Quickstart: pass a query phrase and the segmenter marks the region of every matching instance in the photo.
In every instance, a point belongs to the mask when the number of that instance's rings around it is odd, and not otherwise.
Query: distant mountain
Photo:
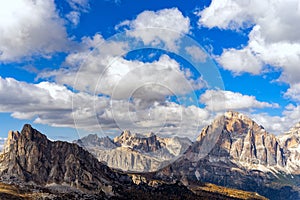
[[[213,183],[222,186],[257,192],[272,199],[300,199],[299,193],[300,189],[300,123],[283,135],[276,136],[266,131],[263,126],[258,124],[247,116],[237,112],[228,111],[223,115],[218,117],[209,125],[203,128],[194,143],[189,140],[184,138],[163,138],[151,133],[147,135],[133,134],[129,131],[125,131],[119,136],[113,139],[107,138],[98,138],[96,135],[87,137],[75,142],[81,145],[96,156],[98,160],[107,163],[110,167],[129,172],[157,172],[141,180],[154,179],[158,179],[169,182],[175,182],[179,180],[186,185],[191,187],[190,183],[199,181]],[[97,142],[91,143],[89,138]]]
[[[83,138],[79,139],[73,142],[81,146],[85,147],[89,147],[105,149],[112,149],[118,147],[118,145],[113,142],[108,136],[104,137],[98,137],[97,134],[91,134]]]
[[[27,124],[23,128],[21,132],[15,131],[10,131],[3,151],[0,155],[0,199],[6,200],[17,199],[104,199],[170,199],[229,199],[266,199],[254,193],[233,190],[212,185],[207,185],[202,183],[198,186],[190,189],[178,181],[172,183],[156,180],[151,180],[153,187],[141,181],[137,181],[140,175],[134,174],[125,174],[112,170],[104,164],[99,162],[93,155],[76,144],[58,141],[53,142],[47,139],[47,137]],[[95,136],[90,136],[89,139],[95,138]],[[103,139],[109,144],[108,139]],[[143,176],[149,176],[149,174],[143,174]],[[97,142],[104,142],[101,139]],[[89,141],[93,144],[93,139]]]
[[[97,135],[89,135],[74,142],[83,147],[97,157],[99,161],[105,162],[110,167],[124,171],[145,172],[149,172],[156,171],[161,168],[176,160],[192,143],[188,138],[181,138],[177,137],[169,138],[165,138],[159,137],[152,133],[148,134],[149,135],[134,134],[127,130],[122,132],[120,136],[116,137],[112,140],[108,137],[99,138]]]
[[[183,155],[183,156],[173,163],[157,172],[155,178],[161,178],[165,180],[180,180],[188,186],[189,182],[200,181],[209,182],[219,185],[257,192],[272,199],[299,199],[299,188],[300,184],[299,177],[299,127],[294,128],[290,133],[283,137],[278,137],[269,133],[262,127],[245,115],[235,112],[226,112],[224,115],[219,117],[208,126],[203,129],[197,139]]]

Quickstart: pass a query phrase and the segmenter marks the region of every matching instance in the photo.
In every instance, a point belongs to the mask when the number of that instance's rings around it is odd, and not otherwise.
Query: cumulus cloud
[[[74,53],[67,56],[66,63],[69,67],[54,71],[40,74],[41,77],[53,76],[58,83],[62,84],[66,84],[77,90],[98,94],[104,94],[109,96],[114,99],[127,99],[132,97],[142,99],[146,101],[155,101],[164,100],[166,96],[183,95],[205,87],[205,84],[201,77],[193,80],[191,72],[183,69],[178,62],[166,55],[162,55],[158,60],[151,62],[143,62],[135,60],[127,60],[118,56],[124,54],[128,47],[128,43],[106,41],[98,34],[91,38],[84,38],[83,43],[86,47],[82,52]],[[101,46],[97,46],[100,42]]]
[[[88,131],[103,131],[107,133],[113,130],[120,130],[129,129],[135,132],[145,133],[151,131],[165,135],[169,135],[186,136],[191,138],[195,138],[202,127],[208,124],[213,120],[214,116],[211,111],[223,112],[226,109],[235,109],[248,111],[252,108],[277,107],[277,105],[258,101],[253,97],[225,91],[218,95],[218,93],[213,91],[208,91],[200,98],[206,105],[205,109],[194,106],[185,106],[169,101],[160,102],[154,101],[150,104],[145,105],[140,103],[140,101],[133,101],[112,99],[102,96],[94,96],[87,93],[80,92],[74,93],[64,86],[48,82],[43,82],[36,84],[30,84],[25,82],[21,82],[11,78],[0,78],[0,112],[9,112],[13,118],[34,120],[34,122],[59,127],[68,127],[77,128]],[[299,119],[300,107],[291,104],[286,107],[282,117],[274,116],[270,116],[267,114],[250,114],[256,121],[264,126],[269,131],[275,133],[281,133],[289,129]],[[225,95],[225,104],[223,99]]]
[[[89,0],[67,0],[68,3],[73,10],[81,11],[86,12],[90,9]]]
[[[260,113],[258,114],[250,114],[249,116],[255,121],[259,124],[263,126],[268,132],[279,135],[280,134],[282,134],[288,131],[291,127],[295,125],[297,123],[293,120],[294,121],[288,121],[290,120],[288,116],[272,116],[266,113]]]
[[[72,10],[67,15],[66,13],[66,18],[75,26],[77,26],[78,25],[80,21],[80,17],[82,12],[84,13],[88,12],[90,8],[89,1],[90,0],[67,0],[68,3]]]
[[[46,124],[59,127],[70,127],[82,129],[89,131],[99,131],[120,130],[129,129],[140,132],[147,132],[151,131],[158,132],[162,134],[172,134],[180,136],[185,136],[194,137],[201,127],[207,124],[211,118],[209,112],[195,106],[190,106],[186,107],[172,102],[155,102],[146,106],[142,105],[135,101],[121,100],[112,100],[102,96],[100,97],[81,92],[75,93],[71,91],[64,86],[48,82],[43,82],[36,84],[30,84],[25,82],[21,82],[11,78],[0,78],[0,112],[5,112],[12,113],[11,116],[20,119],[28,119],[32,120],[36,123]]]
[[[277,104],[273,104],[265,102],[258,101],[254,96],[244,95],[240,93],[236,92],[219,90],[206,90],[204,94],[202,94],[199,101],[205,104],[207,109],[212,111],[216,111],[237,110],[250,110],[256,108],[260,108],[271,107],[276,108],[280,106]]]
[[[198,132],[198,128],[209,122],[210,116],[208,111],[194,106],[187,107],[168,101],[169,96],[175,96],[179,98],[206,86],[201,77],[196,79],[191,71],[183,68],[178,62],[167,55],[163,55],[152,62],[125,59],[122,55],[126,54],[130,48],[128,41],[123,41],[104,39],[100,34],[96,34],[92,37],[82,37],[81,50],[68,55],[62,68],[56,70],[40,73],[38,78],[45,79],[52,77],[59,85],[67,85],[80,92],[89,95],[98,97],[93,101],[96,108],[92,109],[92,104],[84,105],[81,99],[73,101],[74,108],[72,112],[76,123],[81,123],[84,128],[93,121],[89,114],[93,111],[98,123],[103,128],[107,130],[119,128],[142,132],[149,131],[158,131],[165,134],[185,134],[193,137]],[[161,42],[166,48],[175,50],[178,42],[182,35],[188,33],[190,26],[189,18],[183,16],[177,8],[160,10],[156,12],[146,11],[138,15],[134,20],[121,23],[117,28],[125,27],[126,33],[136,41],[141,39],[145,45],[156,45]],[[194,46],[185,49],[194,59],[204,61],[206,57],[203,51]],[[39,123],[51,124],[69,124],[52,115],[43,118],[39,117],[35,121]]]
[[[295,101],[300,102],[300,83],[295,84],[291,85],[291,86],[284,94],[285,97],[288,98],[289,98]]]
[[[34,1],[30,0],[17,0],[15,1],[1,1],[0,6],[0,61],[5,62],[13,61],[34,55],[48,55],[54,52],[66,50],[67,44],[69,43],[68,38],[64,24],[65,23],[58,15],[54,1],[50,0],[38,0]]]
[[[264,66],[269,65],[283,70],[279,80],[292,84],[298,83],[300,79],[300,23],[294,23],[300,20],[300,3],[296,0],[286,1],[282,0],[276,1],[266,1],[264,2],[256,0],[231,0],[221,1],[213,0],[209,7],[198,13],[200,17],[199,24],[210,28],[215,27],[222,29],[231,29],[235,30],[253,27],[249,34],[249,38],[248,45],[240,49],[225,49],[223,53],[218,59],[224,68],[232,71],[237,74],[248,72],[254,74],[258,74],[264,72]]]
[[[116,26],[116,29],[125,28],[128,35],[136,38],[142,40],[145,45],[153,45],[157,46],[159,43],[163,43],[168,49],[175,51],[178,49],[177,44],[176,44],[183,34],[187,34],[190,29],[190,21],[188,17],[184,17],[182,13],[176,8],[172,8],[168,9],[163,9],[155,12],[153,11],[145,11],[139,14],[135,19],[130,21],[128,20],[123,22]]]
[[[169,135],[186,136],[191,138],[195,138],[203,126],[208,124],[212,120],[212,116],[207,110],[194,106],[188,106],[186,107],[173,102],[166,102],[162,103],[156,102],[146,107],[140,105],[136,102],[131,102],[125,101],[115,100],[112,104],[111,109],[107,109],[101,116],[99,116],[100,121],[111,119],[107,121],[109,121],[113,119],[119,128],[123,130],[128,129],[133,130],[133,132],[152,132],[159,133],[165,135]]]
[[[250,114],[250,118],[251,116],[255,121],[264,126],[267,131],[277,134],[282,134],[286,132],[296,125],[299,121],[300,117],[300,106],[298,105],[288,104],[284,109],[280,116],[272,116],[266,113],[252,114]]]
[[[97,87],[97,83],[101,75],[104,71],[118,56],[126,53],[128,48],[128,44],[124,42],[107,41],[99,34],[95,34],[92,38],[88,37],[83,37],[81,44],[81,50],[75,53],[71,53],[66,57],[64,65],[58,70],[48,71],[43,72],[39,74],[37,78],[43,78],[54,77],[57,83],[69,85],[75,89],[82,91],[85,91],[90,93],[94,93]]]
[[[0,153],[2,151],[6,140],[6,138],[0,138]]]
[[[122,59],[113,63],[110,68],[108,68],[102,80],[101,80],[99,89],[102,90],[102,93],[108,94],[112,97],[118,99],[134,97],[146,100],[146,99],[155,100],[163,99],[167,96],[179,95],[183,95],[194,91],[203,88],[205,84],[200,78],[196,80],[190,79],[180,67],[178,63],[166,55],[162,55],[157,61],[151,62],[129,61]],[[106,83],[105,87],[100,87]],[[121,66],[122,70],[119,70]]]
[[[249,72],[249,73],[257,75],[261,73],[262,67],[262,61],[256,57],[254,53],[251,49],[247,48],[248,49],[243,49],[239,50],[235,49],[225,49],[221,57],[217,58],[217,61],[221,64],[223,68],[231,71],[236,75],[238,75],[243,72]]]
[[[207,57],[207,55],[203,50],[196,46],[189,46],[185,48],[185,50],[193,59],[194,60],[197,62],[205,62]]]
[[[95,128],[95,119],[93,122],[94,108],[93,104],[94,100],[105,102],[107,104],[101,105],[103,109],[107,106],[108,101],[103,97],[95,97],[82,93],[73,93],[64,86],[53,83],[43,82],[36,84],[30,84],[25,82],[21,82],[11,78],[6,78],[4,79],[0,77],[0,95],[1,99],[0,108],[0,112],[6,112],[11,113],[12,116],[19,119],[32,119],[39,123],[45,123],[54,126],[59,126],[74,127],[74,122],[72,113],[80,112],[82,110],[86,111],[84,116],[87,124],[82,124],[86,129],[90,124],[92,129]],[[73,107],[73,101],[79,104],[75,107]]]
[[[74,11],[72,11],[66,15],[66,17],[73,25],[77,26],[79,24],[80,18],[80,12]]]

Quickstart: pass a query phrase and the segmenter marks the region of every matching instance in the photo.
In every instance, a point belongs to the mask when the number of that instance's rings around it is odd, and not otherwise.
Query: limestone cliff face
[[[288,172],[295,174],[300,174],[300,123],[298,123],[287,132],[285,134],[278,137],[281,143],[281,146],[286,147],[284,148],[288,149],[288,156],[286,166]]]
[[[117,180],[121,181],[122,179],[126,180],[126,176],[123,177],[119,174],[112,171],[105,165],[101,163],[88,152],[78,145],[59,141],[53,142],[47,139],[47,137],[31,127],[32,126],[26,124],[21,132],[9,132],[8,138],[4,148],[4,151],[0,157],[1,175],[14,176],[25,182],[33,182],[40,185],[57,184],[63,184],[71,186],[84,191],[91,191],[96,192],[109,190],[108,185],[112,185]]]
[[[11,190],[6,188],[20,188],[22,194],[27,193],[31,195],[29,199],[179,199],[198,199],[217,198],[221,196],[227,199],[227,195],[214,192],[209,192],[199,189],[199,195],[194,193],[186,187],[181,184],[167,184],[153,180],[148,183],[156,186],[154,187],[148,186],[146,182],[141,180],[147,180],[140,175],[131,175],[123,174],[113,171],[104,164],[99,162],[96,158],[77,144],[57,141],[53,142],[47,139],[47,137],[31,127],[30,125],[25,125],[21,132],[17,132],[10,131],[8,137],[4,150],[0,156],[0,183],[6,181],[5,189],[0,191],[0,199],[24,199],[20,193],[20,198],[14,194],[11,195],[5,192]],[[95,136],[89,136],[90,142],[96,144],[103,142],[110,147],[112,143],[106,138],[97,141]],[[20,190],[16,189],[16,195]]]
[[[114,138],[114,141],[115,143],[120,145],[121,146],[125,146],[131,148],[135,150],[140,150],[144,152],[153,152],[158,150],[162,148],[161,143],[157,140],[157,136],[152,133],[151,133],[147,136],[143,136],[135,134],[131,134],[131,132],[126,130],[118,137]]]
[[[209,126],[205,127],[200,134],[197,140],[201,144],[206,141],[205,137],[213,134],[217,134],[217,137],[215,141],[210,141],[212,144],[215,143],[214,147],[209,154],[210,158],[228,158],[245,166],[251,167],[255,167],[255,165],[276,166],[285,167],[287,160],[285,153],[286,151],[284,147],[280,145],[280,142],[275,135],[269,133],[261,126],[246,116],[236,112],[226,112],[224,116],[222,116],[216,120]],[[217,133],[211,130],[216,130],[216,127],[221,128]]]
[[[95,135],[90,135],[74,142],[88,150],[100,161],[106,163],[109,167],[125,171],[148,172],[156,171],[177,159],[191,145],[191,141],[189,139],[176,137],[170,138],[165,138],[159,137],[152,133],[146,135],[134,134],[129,131],[123,131],[120,136],[116,137],[112,140],[107,137],[103,138],[99,138]]]
[[[299,147],[298,128],[293,130],[297,130],[294,135],[290,135],[283,140],[281,140],[274,135],[269,133],[262,127],[245,115],[235,112],[227,112],[215,119],[210,125],[203,128],[197,139],[179,159],[170,165],[158,171],[155,176],[168,180],[176,180],[180,179],[182,182],[199,181],[210,182],[219,185],[258,192],[272,199],[298,199],[300,195],[289,187],[291,196],[285,195],[280,192],[285,185],[277,184],[283,181],[278,179],[283,173],[287,181],[294,182],[295,180],[290,174],[297,174],[296,170],[297,166],[292,165],[299,157],[299,153],[292,153],[292,148]],[[271,188],[274,180],[276,180],[276,189]]]

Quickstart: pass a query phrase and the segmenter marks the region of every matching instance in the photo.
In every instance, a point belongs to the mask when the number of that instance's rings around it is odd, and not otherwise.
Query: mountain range
[[[96,134],[87,136],[73,142],[76,143],[90,152],[100,161],[106,163],[109,167],[129,172],[151,172],[156,171],[169,164],[179,158],[192,143],[188,138],[183,138],[177,137],[167,138],[159,137],[152,133],[144,135],[133,133],[127,130],[126,130],[121,133],[121,135],[112,139],[105,137],[99,138]]]
[[[199,182],[197,186],[190,188],[179,181],[171,182],[152,179],[151,184],[143,181],[145,177],[150,177],[154,173],[125,173],[110,168],[104,163],[100,162],[90,153],[75,143],[48,140],[46,136],[34,129],[29,124],[25,124],[21,132],[15,131],[10,131],[2,152],[0,155],[0,199],[106,199],[152,199],[154,198],[167,199],[266,199],[256,193],[248,192],[221,187],[211,184]]]
[[[10,131],[2,152],[0,156],[0,166],[1,184],[5,184],[6,188],[13,185],[27,190],[31,194],[56,198],[63,198],[66,194],[70,199],[134,199],[142,193],[144,199],[152,199],[156,197],[166,199],[264,199],[260,194],[270,199],[300,199],[300,123],[296,125],[287,132],[277,136],[268,132],[262,126],[243,114],[229,111],[218,117],[209,125],[203,128],[194,143],[187,138],[174,137],[170,138],[160,137],[152,133],[143,135],[124,130],[121,135],[112,139],[108,137],[100,138],[96,135],[89,135],[72,143],[48,140],[46,136],[34,129],[29,125],[25,125],[21,132],[15,131]]]
[[[219,185],[257,192],[271,199],[300,199],[299,194],[300,181],[299,176],[299,148],[300,144],[299,135],[299,125],[297,125],[288,132],[282,136],[276,136],[268,132],[262,127],[245,115],[235,112],[227,112],[222,116],[218,117],[213,123],[203,129],[197,139],[180,158],[170,165],[158,171],[155,177],[164,179],[181,180],[187,184],[194,181],[201,181],[213,183]]]
[[[260,125],[245,115],[237,112],[228,111],[223,115],[218,117],[209,125],[203,128],[196,140],[192,142],[185,138],[162,138],[152,134],[145,135],[133,134],[128,131],[124,131],[120,136],[113,139],[107,138],[98,138],[97,135],[91,135],[74,142],[84,147],[98,158],[98,160],[107,163],[109,167],[127,172],[151,172],[156,171],[150,179],[157,179],[172,182],[179,180],[189,186],[191,182],[208,182],[228,187],[257,192],[272,199],[299,199],[300,175],[300,123],[296,125],[287,132],[277,136],[268,132]]]

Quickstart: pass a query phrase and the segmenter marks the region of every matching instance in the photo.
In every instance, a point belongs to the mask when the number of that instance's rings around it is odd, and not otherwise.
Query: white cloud
[[[74,11],[72,11],[66,15],[66,18],[75,26],[77,26],[79,24],[80,18],[80,12]]]
[[[295,101],[300,102],[300,83],[295,84],[291,85],[291,87],[285,92],[284,96],[287,98],[289,98]]]
[[[199,24],[210,28],[217,27],[223,29],[238,29],[248,27],[255,24],[260,26],[262,35],[269,41],[273,42],[288,41],[299,41],[300,30],[299,29],[300,25],[293,23],[300,17],[299,13],[300,7],[299,1],[295,0],[286,1],[282,0],[261,1],[257,0],[227,0],[221,1],[213,0],[209,7],[206,8],[198,13],[200,17]]]
[[[123,59],[117,60],[109,67],[99,83],[100,92],[110,95],[111,97],[119,99],[128,98],[132,95],[137,98],[144,99],[156,100],[163,99],[167,96],[172,95],[183,95],[204,87],[204,84],[200,77],[198,80],[193,80],[186,76],[183,70],[180,69],[180,65],[174,60],[167,55],[163,55],[157,61],[151,62],[129,61]],[[104,85],[106,83],[105,87],[100,87]]]
[[[93,122],[94,112],[94,108],[93,104],[94,100],[101,101],[106,101],[107,103],[103,106],[103,110],[107,105],[108,101],[104,98],[98,97],[96,98],[83,93],[73,93],[64,86],[58,85],[54,83],[44,82],[37,84],[31,84],[24,82],[20,82],[11,78],[4,79],[0,77],[0,96],[1,100],[0,107],[0,112],[5,112],[12,113],[12,116],[19,119],[32,119],[39,123],[46,123],[53,126],[63,126],[74,127],[73,112],[78,112],[84,108],[90,111],[85,113],[86,124],[81,123],[84,128],[89,127],[86,125],[90,124],[92,129],[95,128],[95,119]],[[74,106],[73,101],[77,103],[77,107]],[[86,123],[90,120],[90,123]]]
[[[172,102],[153,102],[147,105],[142,104],[138,101],[118,100],[110,100],[105,97],[92,96],[86,93],[73,93],[64,86],[59,85],[55,83],[43,82],[36,84],[29,84],[25,82],[20,82],[12,78],[0,79],[0,112],[6,112],[11,113],[12,117],[20,119],[30,119],[37,123],[47,124],[53,126],[78,128],[90,131],[95,131],[99,132],[101,129],[105,131],[130,129],[136,132],[144,133],[151,131],[158,132],[163,135],[168,135],[187,136],[191,138],[195,138],[202,127],[210,123],[214,117],[210,111],[219,111],[223,112],[224,109],[231,109],[248,110],[252,108],[276,107],[277,105],[257,101],[254,97],[226,91],[218,96],[218,94],[211,96],[207,92],[202,97],[207,107],[204,109],[194,106],[185,106]],[[274,116],[270,116],[266,114],[250,114],[256,121],[264,126],[269,131],[275,133],[281,133],[287,130],[299,120],[300,106],[288,105],[283,113],[283,117]],[[225,104],[222,103],[225,95]],[[235,106],[226,106],[231,104]]]
[[[2,151],[6,140],[6,138],[0,138],[0,153]]]
[[[90,9],[90,7],[89,0],[67,0],[68,3],[72,9],[67,15],[66,13],[66,18],[75,26],[79,25],[81,13],[85,13],[89,11]]]
[[[27,119],[34,120],[35,123],[47,124],[53,126],[78,128],[90,131],[129,129],[140,132],[158,131],[162,134],[173,134],[183,136],[195,137],[200,128],[208,123],[211,117],[206,110],[193,106],[186,107],[172,102],[154,102],[145,106],[138,101],[118,100],[110,100],[105,97],[92,96],[86,93],[73,93],[64,86],[59,85],[55,83],[43,82],[36,84],[23,83],[11,78],[0,78],[0,112],[5,112],[12,113],[11,116],[20,119]]]
[[[139,103],[133,102],[115,101],[112,105],[112,111],[106,110],[104,114],[100,118],[101,120],[109,118],[113,119],[118,125],[121,130],[128,129],[133,130],[133,132],[141,132],[143,133],[152,131],[153,132],[159,132],[160,134],[167,135],[187,136],[191,138],[195,138],[200,131],[203,126],[208,124],[212,119],[212,117],[208,111],[195,106],[190,106],[186,107],[172,102],[167,102],[161,103],[155,102],[152,104],[145,107],[138,104]]]
[[[256,108],[260,108],[271,107],[276,108],[280,106],[277,104],[273,104],[259,101],[253,96],[244,95],[240,93],[230,91],[216,90],[206,90],[204,94],[202,94],[200,98],[200,102],[204,103],[206,105],[206,109],[213,111],[217,111],[236,110],[240,111],[243,110],[250,110]]]
[[[207,57],[207,55],[203,50],[196,46],[189,46],[185,48],[185,51],[197,62],[205,62]]]
[[[300,120],[300,105],[298,105],[288,104],[285,108],[284,113],[283,111],[283,115],[287,117],[288,118],[287,122],[290,124],[294,125],[296,123],[300,121],[299,118]]]
[[[232,71],[235,75],[239,75],[242,72],[248,72],[252,74],[259,75],[262,69],[262,63],[254,54],[251,50],[252,49],[246,48],[248,49],[235,50],[237,49],[230,49],[224,50],[224,51],[221,57],[217,58],[217,61],[221,64],[223,68]]]
[[[265,113],[261,113],[257,114],[250,114],[249,116],[255,121],[259,124],[263,126],[268,132],[275,134],[282,134],[290,129],[295,123],[289,120],[287,116],[270,116],[269,114]]]
[[[225,49],[222,55],[220,56],[219,61],[225,68],[232,71],[237,74],[248,72],[254,74],[258,74],[264,72],[264,65],[270,65],[279,68],[283,71],[279,80],[292,84],[298,83],[300,79],[300,24],[295,22],[300,21],[300,3],[296,0],[287,1],[281,0],[264,1],[252,0],[231,0],[221,1],[213,0],[210,6],[199,12],[199,24],[210,28],[215,27],[223,29],[242,29],[246,27],[253,27],[249,35],[248,45],[240,49]]]
[[[89,0],[67,0],[68,3],[73,10],[79,11],[86,12],[90,9]]]
[[[58,16],[54,2],[51,0],[38,0],[34,1],[30,0],[17,0],[13,1],[1,1],[0,6],[0,60],[5,62],[18,60],[22,58],[34,55],[47,55],[57,51],[64,51],[68,45],[68,40],[66,30],[64,26],[64,21]]]
[[[153,45],[157,46],[159,43],[163,42],[167,48],[171,50],[176,51],[178,47],[176,43],[181,38],[183,34],[187,34],[190,29],[190,21],[188,17],[184,17],[182,13],[176,8],[172,8],[168,9],[165,9],[154,12],[155,11],[145,11],[139,14],[134,20],[130,21],[128,20],[123,22],[116,26],[117,30],[122,27],[129,28],[127,31],[128,35],[142,40],[145,45]]]
[[[284,109],[284,110],[281,115],[282,116],[272,116],[266,113],[252,114],[250,115],[255,121],[264,126],[265,129],[270,132],[277,134],[282,134],[288,131],[298,123],[300,122],[300,105],[298,105],[288,104]]]
[[[78,90],[92,93],[108,95],[114,99],[127,99],[132,97],[142,99],[146,101],[155,101],[164,100],[166,96],[175,95],[184,95],[199,89],[205,87],[205,84],[201,77],[195,80],[191,78],[191,74],[181,68],[180,64],[166,55],[162,55],[157,61],[149,62],[143,62],[135,60],[127,60],[117,56],[125,53],[128,47],[127,43],[106,41],[97,33],[93,38],[84,38],[83,43],[86,47],[82,52],[74,53],[67,56],[66,63],[70,68],[63,68],[59,70],[40,74],[40,77],[54,76],[56,81],[61,84],[66,84]],[[102,44],[97,46],[98,42]]]
[[[98,80],[101,76],[105,69],[116,59],[118,55],[122,55],[126,53],[128,48],[128,44],[123,42],[108,41],[104,40],[102,36],[96,33],[92,38],[88,37],[83,37],[81,45],[81,51],[74,53],[68,55],[65,60],[65,64],[59,70],[49,71],[43,72],[38,75],[38,78],[55,77],[56,82],[61,84],[65,84],[70,86],[76,89],[81,91],[85,91],[93,94],[97,88],[97,84]]]

